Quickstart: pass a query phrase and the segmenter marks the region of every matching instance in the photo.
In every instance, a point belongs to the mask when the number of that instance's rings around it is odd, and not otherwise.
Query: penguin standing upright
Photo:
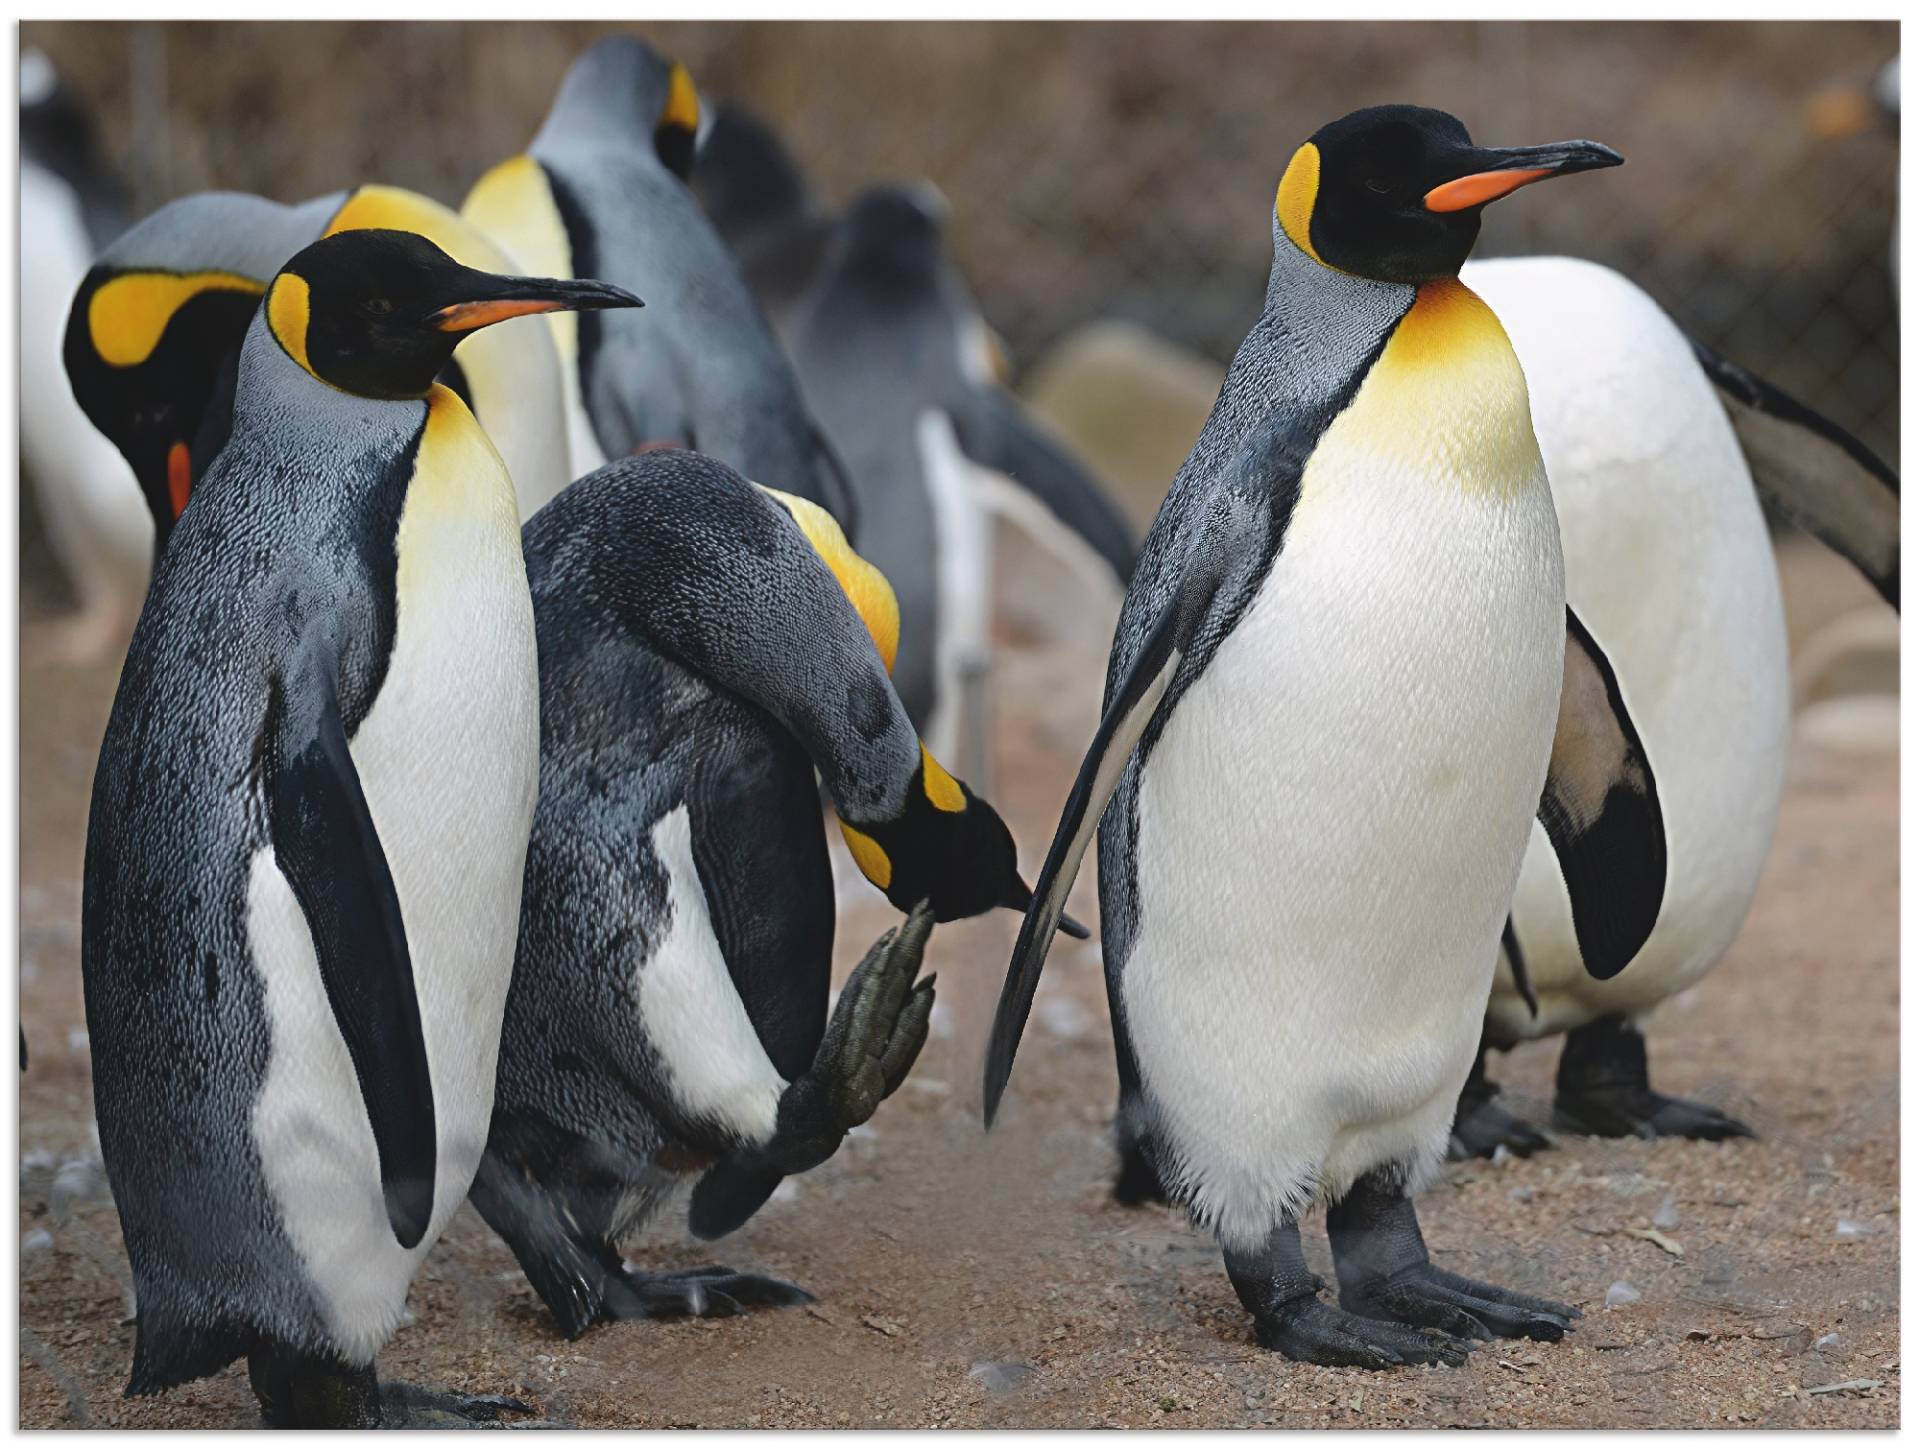
[[[700,113],[689,72],[633,36],[608,36],[575,60],[527,153],[497,165],[474,185],[462,214],[531,268],[554,275],[590,274],[607,278],[655,300],[641,326],[613,317],[556,318],[553,323],[565,373],[575,466],[583,472],[610,458],[665,444],[694,448],[765,484],[824,505],[853,534],[852,504],[837,462],[809,418],[788,364],[731,256],[687,188]]]
[[[1261,1343],[1297,1359],[1372,1367],[1464,1359],[1469,1338],[1564,1335],[1573,1309],[1443,1272],[1428,1260],[1410,1198],[1444,1158],[1455,1099],[1471,1065],[1504,920],[1536,809],[1561,854],[1587,970],[1606,977],[1628,966],[1659,910],[1666,860],[1653,779],[1600,648],[1567,610],[1557,527],[1518,363],[1493,313],[1457,280],[1486,204],[1534,180],[1619,164],[1620,156],[1590,141],[1508,150],[1474,147],[1460,122],[1439,111],[1393,105],[1359,111],[1320,130],[1289,162],[1273,208],[1274,258],[1263,315],[1237,353],[1213,412],[1150,530],[1116,633],[1103,720],[1074,786],[1012,959],[984,1078],[988,1122],[997,1110],[1057,913],[1097,826],[1108,995],[1137,1138],[1178,1201],[1215,1236]],[[1301,1252],[1298,1218],[1318,1203],[1326,1205],[1341,1308],[1322,1304]]]
[[[712,108],[710,121],[699,136],[690,184],[702,209],[740,265],[742,275],[778,336],[788,341],[798,306],[815,281],[834,231],[834,219],[818,201],[805,174],[772,125],[739,103],[723,101]]]
[[[674,1180],[697,1171],[688,1224],[703,1239],[729,1232],[755,1212],[784,1177],[816,1166],[899,1085],[926,1035],[933,983],[912,984],[932,923],[1029,902],[1006,825],[919,742],[886,675],[900,628],[890,589],[819,506],[751,485],[717,460],[659,449],[584,476],[525,526],[525,551],[536,616],[541,680],[541,775],[490,1142],[472,1193],[570,1339],[601,1319],[736,1313],[742,1306],[803,1301],[791,1284],[723,1269],[641,1274],[624,1264],[619,1249],[654,1216]],[[815,770],[835,802],[854,859],[911,921],[876,947],[826,1020],[835,910]]]
[[[595,283],[503,277],[463,268],[418,235],[372,229],[327,238],[298,253],[271,280],[241,348],[229,437],[162,555],[120,679],[95,775],[84,871],[82,961],[100,1141],[134,1274],[138,1314],[130,1394],[150,1394],[217,1371],[243,1354],[269,1426],[364,1426],[443,1415],[484,1417],[500,1405],[414,1393],[382,1403],[373,1357],[400,1320],[411,1275],[464,1197],[485,1142],[538,768],[538,687],[534,627],[510,483],[499,457],[456,394],[433,381],[467,332],[529,311],[637,305],[630,294]]]
[[[1842,429],[1686,337],[1650,297],[1614,271],[1567,257],[1541,257],[1470,263],[1462,276],[1503,321],[1527,375],[1534,424],[1552,481],[1566,558],[1568,601],[1602,638],[1658,775],[1672,866],[1659,922],[1630,969],[1604,982],[1582,970],[1566,893],[1541,830],[1531,841],[1512,910],[1516,958],[1504,956],[1487,1012],[1487,1045],[1501,1047],[1566,1032],[1554,1102],[1557,1126],[1609,1135],[1748,1136],[1748,1127],[1715,1108],[1651,1090],[1642,1025],[1653,1008],[1701,979],[1733,942],[1759,885],[1786,781],[1790,697],[1787,642],[1775,556],[1756,492],[1852,560],[1890,603],[1898,607],[1899,493],[1894,472]],[[1541,1132],[1499,1105],[1482,1053],[1463,1092],[1451,1147],[1456,1156],[1527,1153],[1547,1145]]]
[[[266,282],[291,255],[323,236],[351,230],[392,228],[421,234],[464,265],[500,273],[516,269],[500,250],[447,207],[397,187],[367,185],[291,207],[244,193],[210,192],[183,197],[154,213],[108,247],[70,296],[63,355],[72,393],[95,426],[123,452],[147,501],[155,547],[163,546],[199,478],[227,439],[237,354]],[[524,518],[571,480],[559,359],[545,326],[534,319],[465,336],[447,365],[448,381],[474,411],[508,466]]]
[[[20,382],[21,458],[50,544],[76,596],[77,614],[60,624],[59,650],[76,658],[90,657],[130,630],[144,595],[152,558],[152,529],[138,509],[126,506],[134,494],[123,463],[76,405],[58,369],[66,318],[64,307],[98,253],[124,226],[124,201],[118,181],[102,156],[86,112],[43,51],[27,50],[20,58]]]
[[[895,584],[900,602],[902,647],[892,674],[900,697],[937,756],[954,757],[965,719],[969,773],[979,778],[985,762],[985,701],[979,698],[991,645],[991,520],[981,502],[987,477],[1016,479],[1028,530],[1068,538],[1060,552],[1083,559],[1093,572],[1124,587],[1133,567],[1134,548],[1125,520],[1083,468],[999,387],[985,366],[985,327],[962,282],[942,254],[938,197],[927,188],[879,187],[856,198],[837,227],[823,274],[799,312],[791,350],[807,403],[847,468],[862,523],[862,552]]]

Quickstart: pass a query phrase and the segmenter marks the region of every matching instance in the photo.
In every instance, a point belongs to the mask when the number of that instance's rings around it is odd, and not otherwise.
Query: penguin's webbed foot
[[[531,1416],[538,1412],[535,1407],[519,1399],[502,1395],[464,1395],[398,1382],[389,1382],[381,1386],[381,1406],[385,1428],[442,1428],[463,1429],[506,1426],[502,1415]]]
[[[1347,1366],[1378,1370],[1406,1365],[1441,1364],[1457,1367],[1465,1363],[1471,1348],[1462,1338],[1438,1329],[1424,1329],[1335,1309],[1310,1295],[1258,1312],[1255,1316],[1255,1334],[1260,1345],[1293,1360],[1329,1366]]]
[[[1602,1017],[1568,1033],[1556,1075],[1555,1124],[1559,1129],[1601,1136],[1654,1138],[1672,1136],[1714,1141],[1755,1136],[1747,1125],[1705,1104],[1663,1096],[1650,1088],[1647,1047],[1639,1024],[1621,1016]]]
[[[660,1273],[641,1273],[630,1270],[608,1280],[604,1287],[603,1315],[614,1321],[674,1317],[716,1318],[742,1315],[751,1308],[800,1306],[814,1301],[814,1295],[797,1285],[768,1276],[740,1273],[719,1264]]]
[[[1515,1156],[1524,1157],[1553,1148],[1552,1140],[1530,1122],[1507,1111],[1498,1103],[1497,1090],[1473,1102],[1463,1093],[1449,1141],[1448,1158],[1454,1161],[1493,1157],[1499,1148],[1504,1147]]]
[[[1681,1098],[1668,1097],[1642,1086],[1562,1092],[1556,1097],[1554,1123],[1558,1130],[1608,1137],[1638,1137],[1649,1140],[1663,1136],[1712,1141],[1755,1137],[1754,1131],[1744,1123],[1708,1105]]]
[[[1462,1339],[1520,1338],[1556,1343],[1572,1328],[1572,1320],[1580,1315],[1578,1308],[1481,1283],[1422,1262],[1387,1279],[1367,1280],[1352,1287],[1342,1286],[1340,1306],[1357,1315],[1440,1331]]]

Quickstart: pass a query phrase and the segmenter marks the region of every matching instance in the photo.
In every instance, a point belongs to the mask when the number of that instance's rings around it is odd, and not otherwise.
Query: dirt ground
[[[584,1426],[836,1427],[1587,1426],[1893,1427],[1898,1421],[1898,767],[1894,755],[1822,749],[1802,740],[1758,904],[1720,970],[1659,1013],[1650,1033],[1656,1085],[1720,1105],[1756,1126],[1760,1140],[1726,1145],[1562,1139],[1558,1150],[1528,1161],[1455,1167],[1420,1203],[1434,1256],[1459,1271],[1578,1303],[1587,1314],[1565,1343],[1488,1345],[1463,1368],[1370,1373],[1295,1365],[1258,1349],[1210,1244],[1161,1211],[1121,1210],[1106,1198],[1113,1075],[1097,950],[1063,941],[1042,992],[1001,1127],[983,1136],[977,1110],[980,1053],[1017,923],[1012,913],[939,929],[928,955],[941,980],[934,1038],[904,1090],[826,1166],[787,1187],[736,1237],[700,1247],[667,1230],[637,1258],[660,1268],[715,1260],[791,1278],[818,1293],[815,1306],[741,1318],[603,1326],[572,1345],[556,1339],[507,1250],[468,1209],[430,1255],[409,1300],[414,1317],[381,1356],[387,1376],[532,1400],[548,1418]],[[88,784],[115,672],[24,665],[21,679],[21,1003],[34,1058],[21,1083],[21,1422],[24,1426],[241,1427],[258,1422],[241,1368],[149,1401],[123,1399],[132,1341],[116,1217],[94,1170],[78,958],[79,875]],[[1047,708],[1049,698],[1096,696],[1102,629],[1089,650],[1009,655],[997,677],[1003,713],[994,796],[1010,819],[1030,872],[1043,852],[1091,716]],[[1796,635],[1866,595],[1832,559],[1800,547],[1784,555]],[[1556,1049],[1549,1042],[1495,1062],[1512,1100],[1544,1116]],[[842,919],[841,971],[891,919],[873,894]],[[1089,871],[1072,909],[1095,919]],[[1311,1224],[1309,1255],[1326,1272],[1325,1242]]]

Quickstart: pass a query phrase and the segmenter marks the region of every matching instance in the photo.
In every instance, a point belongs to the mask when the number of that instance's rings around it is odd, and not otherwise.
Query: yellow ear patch
[[[851,854],[864,875],[883,891],[890,885],[892,874],[891,862],[882,847],[869,836],[843,822],[841,828]]]
[[[1320,180],[1320,155],[1316,146],[1309,141],[1297,150],[1284,173],[1276,195],[1275,214],[1283,230],[1299,249],[1315,261],[1327,265],[1313,247],[1310,237],[1310,225]]]
[[[310,316],[310,289],[306,279],[289,272],[283,272],[275,280],[267,299],[267,317],[270,329],[285,350],[309,374],[313,373],[307,351],[307,339]]]
[[[676,62],[671,69],[668,98],[656,124],[676,127],[692,133],[697,130],[699,121],[699,106],[697,92],[689,72],[683,64]]]
[[[473,223],[439,202],[402,188],[370,184],[356,189],[331,219],[323,235],[363,229],[388,229],[412,232],[428,239],[459,264],[484,271],[512,274],[519,268]]]
[[[867,628],[889,674],[896,660],[899,630],[899,611],[896,597],[885,575],[851,549],[838,523],[827,510],[808,500],[759,484],[755,485],[785,508],[834,575]]]
[[[88,305],[88,329],[95,352],[111,367],[137,366],[151,356],[178,310],[195,297],[206,291],[229,291],[258,296],[266,289],[261,281],[231,273],[210,271],[185,274],[154,272],[131,272],[112,278],[95,291]]]
[[[958,783],[931,755],[922,742],[923,784],[926,795],[935,808],[948,813],[960,813],[966,809],[965,795]]]

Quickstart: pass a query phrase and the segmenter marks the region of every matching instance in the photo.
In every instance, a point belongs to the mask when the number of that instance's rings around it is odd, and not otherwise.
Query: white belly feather
[[[515,947],[524,863],[538,779],[538,688],[533,621],[511,484],[494,451],[456,401],[458,416],[423,442],[398,537],[396,633],[383,687],[349,745],[401,904],[426,1043],[438,1135],[434,1210],[427,1234],[414,1250],[401,1250],[387,1224],[371,1127],[345,1044],[328,1004],[305,919],[269,848],[254,857],[247,928],[267,1001],[273,1043],[267,1074],[253,1113],[253,1131],[270,1191],[341,1351],[356,1359],[370,1358],[398,1322],[411,1275],[465,1196],[487,1139],[500,1030]]]
[[[1167,1163],[1203,1220],[1231,1245],[1256,1245],[1273,1225],[1385,1163],[1419,1174],[1437,1162],[1476,1043],[1503,921],[1545,774],[1561,683],[1563,580],[1553,506],[1530,434],[1506,428],[1497,446],[1481,448],[1506,402],[1491,389],[1446,392],[1433,377],[1400,375],[1397,386],[1366,385],[1312,454],[1284,549],[1261,591],[1174,711],[1143,773],[1138,800],[1138,933],[1121,982],[1127,1023]]]

